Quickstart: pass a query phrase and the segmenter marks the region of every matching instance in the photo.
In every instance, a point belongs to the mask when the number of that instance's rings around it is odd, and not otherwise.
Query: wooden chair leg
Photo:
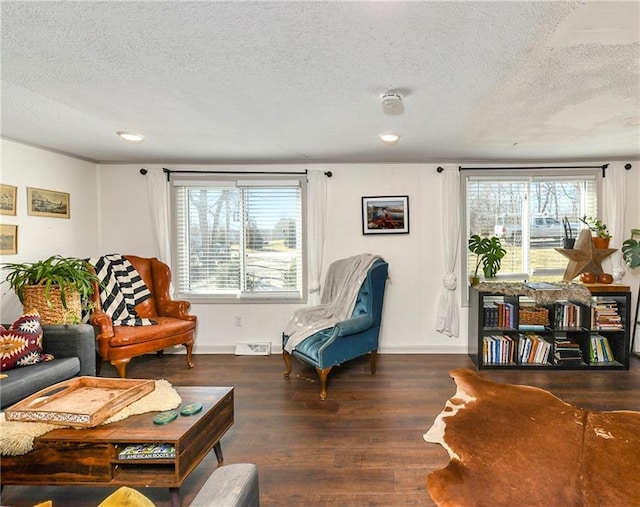
[[[375,374],[376,373],[377,363],[377,350],[373,350],[371,353],[371,374]]]
[[[156,355],[158,358],[162,358],[164,354],[164,349],[159,349],[161,350],[156,351]]]
[[[130,362],[130,358],[126,359],[122,359],[111,361],[111,363],[116,369],[121,379],[122,378],[126,378],[126,365]]]
[[[328,375],[332,368],[333,367],[329,367],[324,369],[316,368],[320,381],[321,385],[320,398],[322,401],[326,400],[327,394],[327,381]]]
[[[289,380],[289,376],[291,372],[292,367],[290,353],[286,351],[283,351],[282,356],[283,354],[283,359],[285,363],[286,369],[284,373],[284,378]]]
[[[186,360],[189,368],[194,368],[195,366],[194,362],[192,360],[193,340],[184,344],[186,349]]]

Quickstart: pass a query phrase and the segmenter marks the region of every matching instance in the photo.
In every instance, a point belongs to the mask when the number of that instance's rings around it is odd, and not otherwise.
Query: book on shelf
[[[513,303],[500,301],[485,300],[483,306],[483,313],[484,327],[509,328],[513,328],[515,324],[515,307]]]
[[[617,302],[613,299],[595,296],[592,301],[591,314],[591,328],[597,330],[622,330],[623,328],[622,319],[619,311]]]
[[[483,338],[483,362],[486,364],[509,364],[513,363],[514,357],[514,341],[510,336],[504,335],[492,335]]]
[[[555,306],[554,320],[556,324],[556,327],[569,328],[577,328],[581,327],[582,319],[582,307],[578,304],[567,301],[558,301]]]
[[[591,363],[604,364],[615,362],[615,358],[611,349],[609,341],[606,337],[598,334],[593,334],[590,338],[590,348],[589,350]]]
[[[118,455],[118,459],[124,460],[131,459],[171,459],[175,458],[175,447],[173,444],[161,443],[157,443],[153,444],[135,444],[126,446]]]
[[[548,362],[551,350],[551,344],[538,334],[529,333],[519,335],[519,354],[518,359],[521,364],[547,364]]]
[[[584,364],[584,361],[581,348],[579,344],[571,341],[564,335],[559,335],[555,337],[554,361],[558,365],[569,366],[580,365]]]
[[[521,331],[543,331],[546,329],[544,325],[532,324],[520,324],[517,328]]]
[[[562,287],[556,284],[551,283],[547,282],[529,282],[524,285],[534,290],[560,290]]]

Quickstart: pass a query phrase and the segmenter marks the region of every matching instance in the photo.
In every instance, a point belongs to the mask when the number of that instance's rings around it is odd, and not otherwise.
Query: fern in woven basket
[[[78,258],[55,255],[47,259],[31,263],[8,263],[2,264],[2,269],[8,272],[3,282],[9,283],[24,307],[27,292],[35,287],[39,288],[46,304],[50,310],[60,306],[64,317],[62,322],[47,322],[43,318],[43,323],[57,324],[68,323],[77,323],[81,321],[80,309],[88,305],[89,299],[94,290],[94,282],[101,283],[87,262]],[[81,304],[77,305],[68,300],[73,297],[78,297]],[[33,308],[25,308],[27,312]]]

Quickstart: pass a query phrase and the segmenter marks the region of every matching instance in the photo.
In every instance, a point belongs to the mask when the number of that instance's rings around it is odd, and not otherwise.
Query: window
[[[507,253],[502,260],[498,278],[525,281],[561,281],[567,265],[567,259],[554,249],[563,247],[562,240],[565,235],[564,216],[568,219],[574,239],[585,226],[579,219],[585,215],[598,216],[598,196],[600,184],[599,170],[584,169],[579,172],[562,170],[548,171],[511,171],[471,170],[463,172],[463,193],[466,234],[463,238],[463,266],[467,267],[466,274],[471,274],[475,267],[475,256],[467,250],[467,239],[473,234],[484,236],[499,236]]]
[[[304,232],[302,225],[304,191],[306,187],[305,177],[287,176],[287,180],[266,176],[259,179],[220,179],[184,179],[173,182],[173,196],[175,227],[175,253],[174,282],[179,296],[189,299],[245,299],[302,300],[306,278],[303,259]]]

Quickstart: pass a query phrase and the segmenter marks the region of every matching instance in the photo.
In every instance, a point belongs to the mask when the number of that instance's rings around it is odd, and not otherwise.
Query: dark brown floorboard
[[[195,355],[196,369],[187,369],[184,355],[166,355],[161,358],[151,355],[134,359],[127,368],[128,378],[164,378],[176,385],[222,385],[235,387],[235,423],[221,441],[226,463],[252,462],[258,465],[262,506],[433,506],[424,484],[427,474],[447,465],[449,457],[440,446],[425,442],[422,437],[455,389],[448,372],[452,368],[473,367],[466,355],[379,355],[377,375],[370,374],[368,357],[359,358],[333,370],[329,378],[327,401],[320,401],[317,377],[314,368],[295,360],[289,381],[283,379],[284,363],[279,355],[266,356]],[[565,401],[587,409],[602,410],[640,410],[640,359],[633,357],[630,371],[542,371],[538,370],[482,371],[481,376],[495,381],[532,385],[547,389]],[[2,506],[27,507],[46,499],[52,499],[55,507],[95,506],[115,488],[57,487],[28,487],[6,486],[2,494]],[[181,487],[183,506],[188,505],[218,463],[211,452]],[[168,490],[148,489],[143,491],[159,507],[170,506]],[[111,365],[103,363],[101,375],[111,377],[117,376]]]

